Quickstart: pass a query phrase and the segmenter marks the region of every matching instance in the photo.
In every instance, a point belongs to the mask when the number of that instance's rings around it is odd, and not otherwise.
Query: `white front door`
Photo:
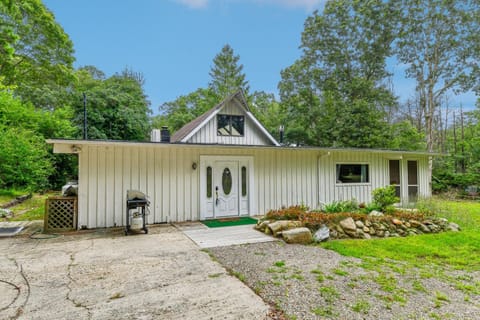
[[[213,168],[214,210],[215,217],[239,216],[239,165],[238,161],[216,161]]]
[[[200,159],[200,220],[223,217],[246,216],[255,212],[254,199],[254,169],[253,156],[240,156],[218,155],[214,156],[202,155]]]

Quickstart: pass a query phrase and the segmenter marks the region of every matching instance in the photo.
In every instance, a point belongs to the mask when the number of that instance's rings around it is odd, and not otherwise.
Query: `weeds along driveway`
[[[214,261],[178,230],[171,226],[151,227],[148,235],[142,234],[125,237],[121,230],[115,233],[90,233],[43,240],[37,240],[26,237],[0,239],[0,319],[188,319],[264,319],[269,307],[246,286],[237,279],[227,274],[224,268]]]
[[[371,258],[363,260],[344,256],[317,246],[289,245],[282,242],[268,242],[207,249],[217,260],[246,283],[266,301],[271,303],[284,312],[286,319],[309,320],[323,319],[362,320],[366,319],[397,320],[438,320],[442,319],[459,320],[480,320],[480,271],[455,270],[450,268],[424,264],[420,267],[414,267],[403,262]]]

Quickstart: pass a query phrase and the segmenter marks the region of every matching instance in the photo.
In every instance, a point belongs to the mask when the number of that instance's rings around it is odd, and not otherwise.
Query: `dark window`
[[[407,162],[408,170],[408,190],[409,202],[416,202],[418,199],[418,172],[417,161],[409,161]]]
[[[225,195],[229,195],[231,191],[232,187],[232,176],[230,171],[229,168],[225,168],[222,175],[222,185],[223,191]]]
[[[221,136],[244,136],[244,126],[245,120],[244,116],[232,115],[217,115],[217,134]]]
[[[336,167],[337,183],[369,183],[369,169],[368,164],[337,164]]]
[[[411,185],[417,185],[417,161],[408,161],[408,184]]]
[[[400,161],[398,160],[389,160],[389,168],[390,184],[393,185],[399,185],[400,183]]]
[[[244,198],[247,194],[247,170],[245,166],[244,165],[241,169],[242,187],[242,195]]]
[[[400,160],[389,160],[389,171],[390,185],[393,185],[395,188],[395,193],[397,197],[400,197]]]
[[[212,196],[212,169],[209,165],[209,167],[207,167],[206,175],[207,193],[207,198],[211,198]]]

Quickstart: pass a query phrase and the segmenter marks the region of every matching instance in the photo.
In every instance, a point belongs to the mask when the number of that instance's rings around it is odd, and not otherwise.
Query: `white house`
[[[148,195],[151,203],[148,223],[180,222],[216,218],[264,214],[269,210],[291,205],[303,204],[313,208],[332,201],[356,199],[360,202],[370,202],[372,189],[394,184],[403,204],[413,202],[419,197],[429,197],[431,193],[428,169],[430,153],[349,148],[345,149],[310,147],[293,147],[281,146],[268,132],[251,113],[242,92],[238,92],[188,124],[173,135],[170,142],[161,142],[162,138],[157,130],[152,133],[152,142],[69,140],[51,139],[46,142],[53,144],[55,153],[78,154],[79,164],[78,214],[78,227],[96,228],[125,225],[126,195],[128,189],[140,190]],[[163,133],[163,141],[169,138]]]

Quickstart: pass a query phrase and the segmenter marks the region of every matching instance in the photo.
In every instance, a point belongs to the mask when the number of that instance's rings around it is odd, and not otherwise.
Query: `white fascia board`
[[[275,146],[280,146],[280,145],[276,140],[265,128],[253,115],[251,112],[247,111],[246,113],[247,115],[255,124],[267,137]]]
[[[180,141],[184,143],[185,143],[202,128],[212,119],[214,118],[223,107],[223,106],[220,108],[219,108],[216,110],[203,121],[193,130],[186,136]]]

